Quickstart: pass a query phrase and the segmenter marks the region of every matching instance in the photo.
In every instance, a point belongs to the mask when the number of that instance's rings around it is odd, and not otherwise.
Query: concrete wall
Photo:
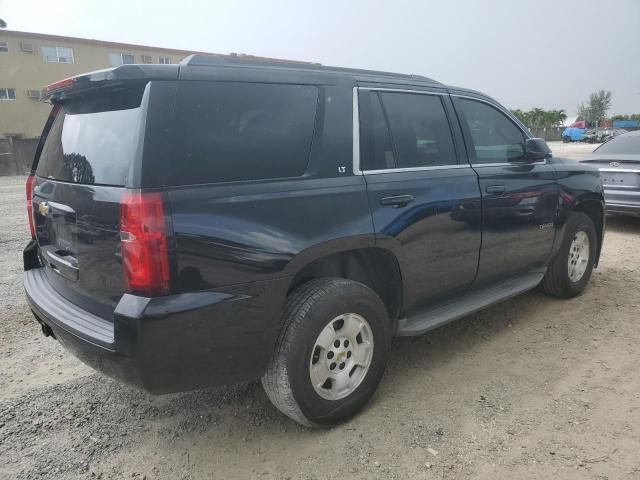
[[[561,134],[565,127],[540,128],[529,128],[529,130],[533,136],[538,138],[542,138],[547,141],[557,141],[562,140]]]
[[[105,42],[83,39],[0,30],[0,42],[8,42],[8,52],[0,52],[0,88],[11,88],[16,90],[16,100],[0,100],[0,137],[17,136],[25,138],[34,138],[40,136],[51,106],[36,99],[27,98],[27,90],[40,90],[45,86],[56,81],[72,76],[92,71],[111,67],[109,53],[133,55],[135,63],[143,63],[142,55],[150,55],[152,63],[159,63],[159,56],[168,57],[171,63],[177,63],[191,52]],[[55,47],[68,47],[73,49],[74,63],[47,63],[41,48],[46,46]],[[30,43],[34,49],[32,53],[23,52],[21,42]]]
[[[25,174],[30,171],[38,141],[38,139],[10,139],[0,139],[0,175],[14,175]]]

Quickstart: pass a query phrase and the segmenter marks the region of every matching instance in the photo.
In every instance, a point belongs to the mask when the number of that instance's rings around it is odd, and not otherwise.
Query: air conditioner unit
[[[33,53],[33,44],[31,43],[24,42],[20,42],[20,46],[22,51],[26,53]]]
[[[41,97],[41,92],[40,90],[30,89],[31,90],[27,90],[27,97],[33,99],[37,99],[38,101]]]
[[[150,55],[142,55],[142,59],[143,63],[152,63],[152,56]]]

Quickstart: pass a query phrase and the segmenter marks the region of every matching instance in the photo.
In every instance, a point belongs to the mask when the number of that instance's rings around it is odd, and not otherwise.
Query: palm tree
[[[519,109],[512,110],[512,112],[523,124],[529,128],[548,128],[561,126],[568,116],[563,109],[559,110],[545,110],[537,107],[529,111],[523,111]]]

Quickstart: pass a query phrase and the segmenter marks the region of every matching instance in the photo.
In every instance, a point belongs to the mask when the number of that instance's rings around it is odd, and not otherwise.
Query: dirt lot
[[[577,143],[564,143],[560,141],[547,142],[555,156],[577,160],[580,160],[590,153],[599,146],[599,144]]]
[[[421,337],[395,339],[387,373],[376,396],[359,416],[342,426],[327,431],[309,431],[292,423],[273,409],[257,383],[155,398],[121,385],[93,371],[63,351],[55,341],[42,337],[23,300],[21,281],[21,251],[27,237],[22,178],[0,178],[0,325],[0,479],[144,478],[155,479],[243,478],[290,479],[353,478],[361,479],[450,478],[525,479],[558,478],[640,479],[640,327],[638,320],[640,277],[640,220],[610,218],[601,263],[588,290],[580,297],[564,302],[533,291]]]

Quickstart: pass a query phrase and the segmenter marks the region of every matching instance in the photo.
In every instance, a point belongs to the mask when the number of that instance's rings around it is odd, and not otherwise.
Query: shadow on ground
[[[623,233],[640,234],[640,219],[632,216],[612,215],[607,216],[606,230],[611,230],[616,232]]]

